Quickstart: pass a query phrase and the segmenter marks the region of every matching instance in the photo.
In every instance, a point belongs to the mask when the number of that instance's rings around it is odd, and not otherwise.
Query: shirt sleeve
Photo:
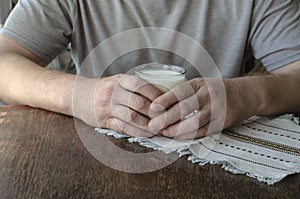
[[[260,60],[268,71],[272,71],[290,63],[300,60],[300,0],[257,0],[254,7],[251,25],[250,38],[249,40],[253,55],[256,59]]]
[[[74,5],[72,5],[73,1],[69,0],[19,0],[19,1],[9,16],[0,34],[16,42],[39,57],[46,62],[49,63],[66,48],[71,39],[72,33],[72,17],[74,17]]]

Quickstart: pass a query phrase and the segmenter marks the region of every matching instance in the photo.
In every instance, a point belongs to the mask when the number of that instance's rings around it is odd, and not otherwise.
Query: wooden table
[[[267,185],[244,175],[235,175],[224,170],[218,165],[199,166],[188,161],[187,157],[183,157],[163,169],[147,173],[128,173],[115,170],[104,165],[91,155],[82,142],[76,130],[73,118],[66,116],[42,110],[21,106],[0,107],[0,198],[300,198],[300,175],[289,176],[282,181],[272,186]],[[109,138],[118,147],[131,151],[147,152],[152,151],[136,144],[129,143],[123,139]],[[82,125],[86,132],[93,136],[94,140],[100,139],[104,136],[97,134],[90,126]]]

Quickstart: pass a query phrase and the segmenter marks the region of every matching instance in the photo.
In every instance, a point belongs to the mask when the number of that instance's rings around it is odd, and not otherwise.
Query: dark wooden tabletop
[[[182,157],[167,167],[149,173],[131,173],[115,170],[98,161],[85,147],[76,129],[74,119],[70,117],[46,111],[22,106],[0,107],[0,198],[300,198],[300,175],[290,175],[282,181],[272,186],[267,185],[244,175],[235,175],[222,169],[219,165],[213,165],[199,166],[188,161],[186,157]],[[152,151],[136,144],[129,143],[124,139],[109,138],[109,140],[117,146],[128,151],[143,153]],[[81,130],[92,136],[95,141],[103,139],[103,135],[99,135],[90,127],[76,120],[80,125]]]

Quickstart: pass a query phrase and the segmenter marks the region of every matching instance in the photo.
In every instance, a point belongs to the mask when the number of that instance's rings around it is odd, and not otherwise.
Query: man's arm
[[[74,80],[74,76],[51,70],[41,67],[45,63],[33,54],[12,41],[0,35],[0,100],[8,104],[22,104],[45,109],[70,115],[72,114],[70,105],[71,103],[71,94]]]
[[[253,91],[256,92],[257,98],[260,102],[257,107],[257,109],[252,113],[259,115],[274,115],[288,113],[300,113],[300,61],[298,61],[280,68],[272,72],[270,75],[241,78],[241,81],[245,84],[249,83],[253,85]]]
[[[225,113],[217,113],[217,118],[212,118],[212,110],[218,111],[223,109],[226,105],[226,115],[223,129],[235,126],[251,116],[256,115],[274,115],[288,113],[300,113],[300,60],[281,68],[266,76],[254,76],[226,79],[223,80],[226,93],[226,100],[220,95],[222,87],[213,83],[217,80],[212,78],[207,79],[197,78],[189,81],[190,87],[183,83],[171,91],[159,97],[152,103],[150,107],[153,112],[160,112],[167,109],[167,112],[153,118],[149,124],[149,128],[153,131],[157,131],[162,130],[162,134],[169,137],[178,137],[178,139],[192,139],[196,137],[204,137],[208,132],[208,126],[217,126],[224,119],[220,117]],[[186,115],[181,115],[183,109],[191,112],[196,109],[200,110],[193,117],[179,121]],[[189,88],[193,88],[192,92],[188,92]],[[175,97],[180,96],[180,101]],[[210,85],[209,89],[207,85]],[[216,129],[219,131],[222,129]]]
[[[136,136],[150,137],[154,135],[147,127],[149,120],[148,114],[150,103],[162,93],[160,91],[148,83],[133,76],[123,75],[117,75],[105,78],[95,78],[77,77],[74,75],[57,71],[49,70],[40,66],[42,60],[12,41],[0,35],[0,100],[8,104],[21,104],[36,107],[74,116],[95,127],[109,128],[125,134]],[[73,95],[74,88],[77,90]],[[74,110],[73,105],[76,107]]]

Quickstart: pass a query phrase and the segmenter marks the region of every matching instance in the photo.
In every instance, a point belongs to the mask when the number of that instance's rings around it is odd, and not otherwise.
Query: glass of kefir
[[[166,92],[178,84],[183,83],[185,80],[185,73],[186,73],[185,69],[179,66],[170,65],[166,65],[157,63],[148,63],[146,64],[140,65],[135,68],[135,75],[138,77],[147,81],[159,89],[163,92]]]

